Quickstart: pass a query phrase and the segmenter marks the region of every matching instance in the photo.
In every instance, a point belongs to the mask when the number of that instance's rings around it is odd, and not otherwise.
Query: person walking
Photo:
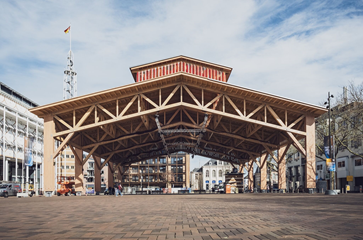
[[[115,182],[114,189],[116,198],[117,196],[118,198],[118,186]]]
[[[120,182],[118,186],[119,195],[122,196],[122,186]]]

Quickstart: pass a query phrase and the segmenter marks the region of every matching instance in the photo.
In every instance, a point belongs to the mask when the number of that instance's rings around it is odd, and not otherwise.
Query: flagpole
[[[69,28],[70,34],[70,52],[71,50],[71,23],[70,26],[70,30]]]

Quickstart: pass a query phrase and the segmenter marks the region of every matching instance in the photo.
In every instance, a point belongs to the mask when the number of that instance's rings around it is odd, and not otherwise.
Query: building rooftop
[[[40,106],[18,92],[14,90],[2,82],[0,82],[0,92],[5,95],[9,97],[13,100],[23,105],[25,105],[25,107],[30,108]]]

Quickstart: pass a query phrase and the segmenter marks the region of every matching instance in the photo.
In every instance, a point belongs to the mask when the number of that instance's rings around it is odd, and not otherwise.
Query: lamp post
[[[329,93],[331,92],[328,92],[328,96],[327,100],[329,100],[323,104],[327,105],[328,113],[328,130],[329,138],[328,143],[329,141],[329,157],[331,160],[331,164],[335,164],[335,160],[332,155],[332,144],[331,125],[331,98],[334,98],[334,96]],[[335,176],[336,167],[335,165],[334,171],[330,171],[330,175],[331,189],[332,190],[336,189],[336,185]]]

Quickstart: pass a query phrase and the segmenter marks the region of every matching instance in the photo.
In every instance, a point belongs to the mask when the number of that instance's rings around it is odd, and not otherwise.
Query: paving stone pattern
[[[196,239],[200,240],[217,239],[363,239],[363,194],[350,194],[334,196],[299,194],[241,194],[235,195],[201,194],[197,195],[128,195],[120,197],[110,196],[55,197],[47,198],[43,197],[21,198],[10,197],[6,199],[0,198],[0,239],[135,239]]]

